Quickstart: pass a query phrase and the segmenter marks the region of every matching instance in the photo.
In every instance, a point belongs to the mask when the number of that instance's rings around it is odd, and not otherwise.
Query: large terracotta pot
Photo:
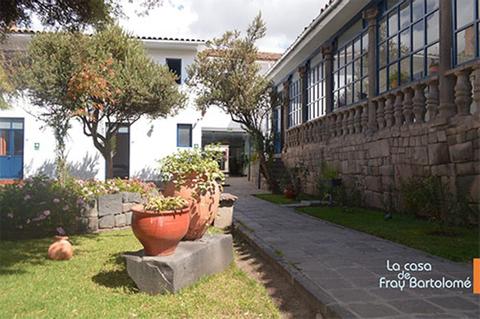
[[[72,258],[73,254],[73,248],[71,244],[68,240],[68,236],[55,236],[54,238],[54,242],[49,246],[48,253],[48,257],[53,260],[68,260]]]
[[[184,238],[186,240],[195,240],[202,237],[214,219],[218,210],[220,199],[220,185],[215,182],[215,188],[213,192],[208,191],[204,194],[195,194],[195,181],[196,175],[192,174],[187,180],[186,183],[177,189],[172,181],[165,183],[165,187],[163,192],[165,196],[179,196],[190,202],[190,225],[187,233]]]
[[[143,205],[135,205],[131,207],[132,214],[132,229],[134,234],[143,246],[145,255],[150,256],[165,256],[173,254],[180,240],[184,237],[188,230],[190,217],[188,207],[181,210],[157,212],[155,211],[145,211]]]

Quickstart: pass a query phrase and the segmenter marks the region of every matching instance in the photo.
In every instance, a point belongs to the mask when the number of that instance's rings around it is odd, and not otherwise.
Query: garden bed
[[[52,239],[33,240],[12,242],[8,241],[0,242],[0,307],[3,318],[41,318],[60,317],[91,318],[95,317],[116,318],[134,317],[179,318],[279,318],[280,313],[262,286],[233,264],[223,273],[204,278],[200,282],[176,295],[152,296],[139,293],[126,272],[121,254],[126,251],[139,250],[141,246],[129,229],[98,234],[72,236],[75,249],[75,257],[69,262],[54,262],[46,259],[46,250]]]

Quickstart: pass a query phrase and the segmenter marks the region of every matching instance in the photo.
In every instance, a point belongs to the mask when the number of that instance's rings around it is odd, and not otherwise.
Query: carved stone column
[[[324,62],[325,72],[325,94],[326,112],[327,114],[333,111],[333,53],[333,49],[331,44],[322,47],[322,53]]]
[[[412,102],[413,96],[413,90],[409,87],[404,90],[403,111],[403,115],[406,124],[410,124],[413,123],[413,116],[414,118],[413,109],[413,100]]]
[[[428,113],[429,121],[430,122],[434,120],[437,116],[438,112],[439,94],[438,84],[438,80],[433,80],[428,82],[428,95],[426,105]]]
[[[307,78],[308,75],[307,70],[307,66],[300,66],[298,69],[299,76],[300,82],[300,96],[302,112],[302,123],[304,123],[308,121],[308,105],[307,107],[308,100],[307,85],[308,87]]]
[[[392,127],[394,122],[393,112],[393,108],[395,97],[393,94],[389,94],[387,97],[385,105],[385,117],[386,127]]]
[[[402,91],[401,93],[400,91],[396,93],[396,96],[394,104],[394,109],[395,125],[397,126],[401,126],[403,123],[402,101],[403,96]]]
[[[377,121],[378,127],[379,129],[383,129],[385,126],[384,107],[385,109],[385,100],[384,98],[380,98],[377,102]]]
[[[455,84],[453,76],[448,76],[444,73],[451,68],[452,54],[451,54],[453,45],[452,36],[453,32],[452,27],[452,1],[439,1],[440,26],[439,55],[440,53],[439,62],[439,87],[440,91],[439,98],[439,117],[444,121],[456,113],[456,110],[454,102],[454,86]]]
[[[415,91],[413,99],[413,111],[415,115],[415,119],[416,123],[423,123],[425,118],[426,109],[425,104],[426,98],[425,100],[424,90],[425,86],[422,84],[418,84],[414,87]]]
[[[480,67],[478,64],[474,69],[472,73],[473,73],[473,98],[475,102],[476,106],[476,110],[474,114],[479,117],[480,117]]]
[[[367,20],[368,28],[368,77],[369,81],[368,96],[368,128],[370,132],[374,132],[377,128],[375,104],[373,100],[376,94],[377,81],[376,62],[376,54],[377,50],[376,46],[377,20],[378,10],[375,6],[367,9],[363,13],[363,18]]]
[[[361,106],[362,113],[361,118],[362,131],[363,133],[367,133],[368,129],[368,125],[369,113],[368,115],[369,109],[369,105],[368,103],[366,104]]]
[[[472,88],[470,80],[470,69],[461,70],[455,73],[456,77],[455,94],[455,103],[457,107],[457,114],[463,116],[470,114],[470,107],[472,100]]]
[[[363,106],[361,105],[359,106],[357,106],[354,111],[355,112],[354,117],[354,133],[361,133],[361,118]]]

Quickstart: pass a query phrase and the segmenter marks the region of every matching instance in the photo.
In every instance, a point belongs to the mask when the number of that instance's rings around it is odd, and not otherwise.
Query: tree
[[[152,118],[163,117],[173,114],[185,104],[185,95],[180,92],[175,81],[176,77],[167,67],[156,64],[145,52],[141,42],[129,36],[117,26],[109,26],[89,36],[79,33],[50,33],[35,35],[30,44],[27,52],[28,60],[18,73],[23,89],[41,111],[42,118],[57,131],[65,125],[67,119],[76,118],[83,124],[83,133],[91,138],[94,145],[104,157],[107,165],[107,178],[113,178],[113,162],[115,135],[121,126],[133,124],[144,115]],[[55,118],[66,119],[60,123],[53,125]]]
[[[266,34],[266,27],[259,13],[248,28],[245,37],[238,31],[228,31],[221,37],[207,42],[205,50],[197,54],[193,64],[188,69],[189,80],[188,84],[197,95],[196,101],[198,109],[204,113],[212,106],[217,106],[230,115],[233,121],[239,123],[251,137],[254,148],[258,156],[261,173],[266,179],[271,188],[275,183],[269,169],[270,150],[271,146],[270,135],[265,130],[266,121],[271,113],[270,98],[270,82],[260,72],[260,66],[257,62],[258,50],[254,44]]]

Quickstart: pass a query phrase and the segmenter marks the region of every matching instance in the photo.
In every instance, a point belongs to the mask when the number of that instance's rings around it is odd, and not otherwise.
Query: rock
[[[123,212],[122,211],[122,195],[123,194],[119,193],[117,194],[113,194],[103,195],[98,197],[98,216],[100,217],[108,215],[112,215]]]
[[[136,204],[134,203],[122,203],[122,212],[128,212],[130,211],[132,206]]]
[[[100,229],[109,228],[114,228],[115,226],[115,216],[113,215],[105,215],[107,216],[100,217],[98,221],[98,226]]]
[[[170,292],[174,293],[185,287],[192,285],[202,277],[220,272],[224,270],[229,266],[233,259],[232,239],[231,235],[206,235],[198,241],[184,241],[180,242],[174,254],[169,256],[143,256],[143,250],[135,252],[130,252],[123,255],[126,260],[126,265],[128,274],[136,284],[140,291],[150,294],[157,294]]]
[[[131,225],[132,219],[132,212],[129,212],[125,213],[126,220],[126,224],[127,226]]]
[[[122,195],[122,199],[123,203],[140,203],[141,201],[141,196],[139,193],[129,192],[123,192]]]
[[[473,159],[473,145],[471,141],[465,143],[453,145],[454,146],[450,146],[450,154],[453,162],[464,162],[469,161]]]
[[[450,160],[449,155],[448,144],[446,143],[436,143],[428,146],[428,152],[429,164],[432,165],[444,164],[449,163]]]
[[[114,215],[115,219],[115,227],[122,227],[126,226],[126,218],[125,214]]]

